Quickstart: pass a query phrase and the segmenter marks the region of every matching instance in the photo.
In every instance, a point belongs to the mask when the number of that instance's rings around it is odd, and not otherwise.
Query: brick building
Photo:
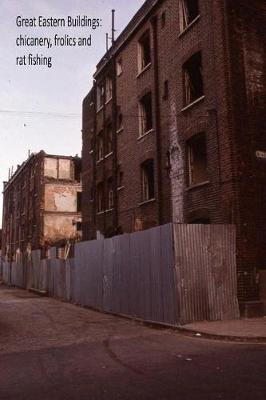
[[[83,102],[83,169],[82,174],[84,195],[83,208],[83,234],[86,239],[145,229],[172,221],[179,223],[194,223],[233,224],[237,225],[238,279],[239,300],[244,309],[248,305],[251,311],[260,307],[259,298],[258,271],[266,268],[266,158],[265,109],[266,65],[265,44],[266,5],[264,1],[226,0],[147,0],[99,63],[96,70],[93,87]]]
[[[34,249],[45,248],[69,239],[81,240],[81,184],[80,180],[81,164],[81,158],[52,155],[48,155],[43,150],[37,154],[33,154],[21,165],[4,185],[3,198],[2,247],[2,255],[14,258],[19,253],[28,248]]]

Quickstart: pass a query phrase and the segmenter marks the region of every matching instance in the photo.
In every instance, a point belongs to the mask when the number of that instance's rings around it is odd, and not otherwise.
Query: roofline
[[[4,185],[3,194],[14,181],[18,176],[21,173],[31,160],[41,153],[42,151],[38,152],[40,153],[33,153],[29,156],[27,160],[22,163],[20,167],[16,170],[13,176],[7,181],[5,187]]]
[[[93,76],[95,80],[108,63],[110,61],[111,57],[117,54],[121,48],[130,38],[135,32],[140,25],[144,22],[150,12],[157,6],[159,2],[164,0],[153,0],[150,6],[143,15],[131,28],[127,34],[128,27],[133,20],[140,14],[150,0],[146,0],[145,2],[132,18],[124,29],[118,37],[113,45],[105,54],[99,62],[96,67],[97,69]],[[122,42],[119,44],[119,40]],[[125,36],[123,40],[124,34]]]
[[[22,172],[29,163],[33,158],[37,157],[42,154],[44,159],[45,157],[54,158],[60,158],[65,159],[74,160],[78,159],[81,160],[81,157],[77,156],[72,156],[56,155],[44,153],[46,152],[42,150],[37,153],[32,153],[27,160],[23,162],[21,166],[17,169],[12,177],[7,181],[5,187],[4,185],[3,193],[6,191],[15,180]]]

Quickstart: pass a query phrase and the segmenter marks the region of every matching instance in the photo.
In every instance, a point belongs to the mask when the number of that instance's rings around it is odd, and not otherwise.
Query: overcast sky
[[[51,154],[75,155],[81,153],[81,108],[82,100],[90,89],[96,64],[105,52],[105,33],[111,31],[111,8],[116,9],[116,26],[118,35],[138,9],[143,4],[144,0],[126,1],[122,0],[0,0],[1,5],[0,26],[0,176],[1,182],[8,179],[8,169],[22,163],[27,157],[28,151],[37,152],[42,149]],[[45,28],[17,27],[16,22],[17,15],[28,19],[39,16],[61,18],[69,15],[75,17],[79,15],[103,19],[102,27],[95,31],[85,28]],[[48,49],[41,47],[16,47],[16,38],[20,35],[31,37],[41,37],[53,36],[57,33],[61,36],[67,35],[78,37],[87,37],[91,32],[93,36],[92,47],[69,47]],[[52,56],[53,68],[48,68],[44,66],[16,66],[16,57],[29,53]],[[2,218],[2,195],[0,201],[0,227]]]

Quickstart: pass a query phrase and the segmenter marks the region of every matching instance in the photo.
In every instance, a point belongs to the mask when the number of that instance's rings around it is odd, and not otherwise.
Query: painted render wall
[[[80,215],[77,209],[77,193],[81,191],[81,185],[69,185],[54,183],[46,183],[45,187],[44,206],[45,209],[44,214],[44,240],[48,242],[61,240],[65,238],[76,238],[77,234],[77,225],[74,223],[81,220]]]

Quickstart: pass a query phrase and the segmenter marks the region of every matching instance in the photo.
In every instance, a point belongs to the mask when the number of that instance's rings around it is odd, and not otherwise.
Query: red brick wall
[[[85,160],[84,188],[95,185],[113,173],[118,165],[124,173],[124,187],[117,192],[118,226],[126,233],[140,228],[144,229],[158,224],[172,221],[188,223],[203,216],[208,217],[211,223],[232,223],[237,225],[239,300],[255,300],[257,296],[256,268],[264,265],[265,253],[264,248],[266,204],[265,193],[265,162],[254,157],[257,150],[266,151],[265,134],[265,51],[262,45],[265,41],[265,6],[262,1],[247,2],[239,0],[199,0],[200,17],[181,35],[179,29],[179,13],[176,0],[166,0],[159,3],[136,30],[132,36],[122,44],[116,55],[117,59],[123,58],[123,74],[116,78],[117,104],[123,115],[124,130],[116,135],[116,146],[114,156],[91,169]],[[205,132],[207,147],[208,178],[205,184],[188,188],[187,177],[186,142],[200,132]],[[184,110],[182,65],[198,50],[202,56],[204,99]],[[156,120],[156,93],[160,114],[159,129],[138,140],[138,101],[147,91],[151,91],[153,96],[154,127]],[[140,164],[147,158],[154,158],[155,168],[155,202],[141,204],[141,183]],[[152,40],[152,65],[138,77],[137,58],[138,39],[149,28]],[[88,226],[105,233],[114,221],[110,212],[96,216],[95,207],[86,211]],[[114,111],[110,102],[96,117],[95,135]],[[158,59],[158,72],[155,68],[154,37],[151,19],[157,15]],[[86,107],[83,117],[83,126],[92,125],[94,119]],[[111,69],[110,62],[96,76],[96,80],[102,79]],[[163,98],[164,80],[168,80],[169,98]],[[87,159],[86,139],[83,139],[83,156]],[[167,16],[164,28],[161,23],[162,11]],[[161,194],[157,191],[161,176]],[[156,91],[157,80],[160,88]],[[162,215],[160,219],[160,206]]]

